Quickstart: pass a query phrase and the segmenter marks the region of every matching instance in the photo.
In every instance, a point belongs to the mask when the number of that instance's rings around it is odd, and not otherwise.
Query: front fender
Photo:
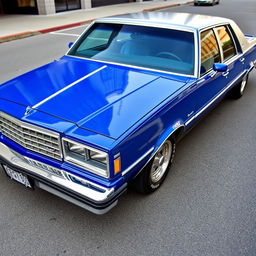
[[[178,132],[180,136],[180,132],[182,132],[184,130],[185,126],[183,121],[181,120],[177,120],[169,126],[161,135],[158,139],[155,145],[154,149],[152,153],[152,157],[154,155],[164,142],[165,141],[171,136],[175,134],[176,135],[178,135],[174,133]]]

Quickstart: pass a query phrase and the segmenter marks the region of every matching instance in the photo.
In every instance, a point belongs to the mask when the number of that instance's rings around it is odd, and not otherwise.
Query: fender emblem
[[[195,112],[193,111],[191,112],[186,116],[189,117]]]

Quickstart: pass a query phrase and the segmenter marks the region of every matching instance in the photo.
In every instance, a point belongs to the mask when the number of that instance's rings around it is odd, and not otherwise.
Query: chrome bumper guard
[[[0,162],[5,163],[15,168],[33,178],[36,186],[75,204],[96,214],[103,214],[107,212],[116,205],[118,201],[117,199],[126,189],[126,183],[116,191],[112,188],[108,189],[69,173],[65,171],[24,156],[6,146],[6,145],[0,142]]]

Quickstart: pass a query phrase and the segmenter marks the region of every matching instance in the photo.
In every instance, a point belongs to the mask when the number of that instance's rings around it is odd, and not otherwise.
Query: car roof
[[[95,21],[102,21],[120,23],[135,23],[139,24],[143,23],[147,25],[158,25],[160,24],[164,26],[177,26],[192,29],[200,29],[223,23],[226,23],[232,21],[228,19],[220,17],[206,15],[186,13],[164,12],[141,12],[139,13],[135,13],[127,14],[98,19]]]

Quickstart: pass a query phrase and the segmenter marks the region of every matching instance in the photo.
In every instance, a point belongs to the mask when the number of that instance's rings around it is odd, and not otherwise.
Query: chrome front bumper
[[[103,187],[62,170],[45,164],[30,158],[26,157],[11,149],[4,144],[0,142],[0,163],[6,164],[20,172],[24,173],[33,179],[36,186],[60,197],[96,214],[103,214],[107,212],[116,205],[118,201],[117,199],[126,189],[126,183],[116,191],[112,188],[107,188]]]

